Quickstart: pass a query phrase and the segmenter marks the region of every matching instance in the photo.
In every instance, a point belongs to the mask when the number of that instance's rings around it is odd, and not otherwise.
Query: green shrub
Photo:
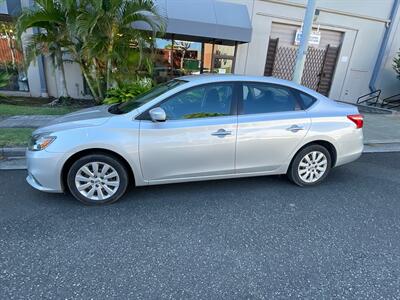
[[[396,56],[393,60],[393,68],[398,75],[397,76],[400,80],[400,52],[398,52],[397,57]]]
[[[2,88],[8,86],[8,85],[10,81],[11,77],[8,73],[4,71],[0,71],[0,88]]]
[[[113,88],[107,91],[107,95],[103,103],[106,104],[110,104],[121,103],[129,101],[133,99],[137,96],[146,92],[152,88],[152,83],[151,79],[145,78],[122,86],[117,88]]]

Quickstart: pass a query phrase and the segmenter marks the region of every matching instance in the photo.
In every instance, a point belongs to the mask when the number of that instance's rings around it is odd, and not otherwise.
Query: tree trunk
[[[67,85],[65,75],[64,62],[63,64],[62,54],[61,50],[58,50],[56,56],[56,62],[59,78],[59,86],[61,90],[60,98],[69,98],[69,95],[67,89]]]
[[[12,40],[11,42],[12,37],[8,34],[6,34],[8,45],[8,46],[10,50],[12,61],[12,66],[15,67],[16,65],[15,52],[14,52],[15,50],[12,44]]]
[[[82,60],[80,56],[75,49],[76,48],[70,47],[69,49],[70,53],[72,53],[74,57],[74,62],[78,64],[85,80],[94,99],[96,103],[101,103],[102,100],[96,92],[96,91],[88,74],[85,63]]]
[[[94,74],[94,79],[95,77],[98,93],[99,98],[104,99],[104,97],[102,89],[101,82],[98,76],[97,67],[97,62],[95,58],[92,59],[93,63],[92,66]]]
[[[184,60],[186,52],[185,48],[182,52],[182,55],[180,67],[182,70],[184,65]]]
[[[108,91],[111,87],[111,81],[112,65],[112,61],[111,57],[114,50],[114,42],[116,30],[115,24],[112,28],[110,40],[110,44],[109,44],[107,53],[108,57],[107,62],[107,79],[106,85]]]
[[[79,66],[81,66],[81,70],[84,77],[91,93],[96,103],[101,103],[102,99],[100,98],[99,100],[99,96],[100,95],[96,94],[96,91],[86,71],[82,65]]]

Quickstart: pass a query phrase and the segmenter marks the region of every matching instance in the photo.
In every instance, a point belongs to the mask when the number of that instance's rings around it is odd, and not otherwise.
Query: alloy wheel
[[[328,166],[328,162],[327,158],[323,152],[317,151],[313,151],[306,154],[301,160],[298,167],[298,174],[301,179],[302,180],[307,183],[313,183],[317,181],[326,173]]]
[[[120,178],[118,172],[110,165],[106,163],[102,162],[91,162],[82,166],[78,171],[75,176],[75,185],[80,194],[89,199],[96,201],[105,200],[113,196],[117,191],[120,185]]]

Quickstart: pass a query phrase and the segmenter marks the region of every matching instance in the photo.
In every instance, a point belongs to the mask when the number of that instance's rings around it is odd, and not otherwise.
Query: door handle
[[[233,134],[232,133],[231,131],[227,131],[223,129],[219,129],[219,130],[211,134],[212,136],[223,137],[229,135]]]
[[[293,125],[286,129],[287,130],[295,133],[296,132],[303,130],[304,130],[304,127],[296,125]]]

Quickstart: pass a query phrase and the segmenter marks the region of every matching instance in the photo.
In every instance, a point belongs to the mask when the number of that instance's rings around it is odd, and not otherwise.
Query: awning
[[[166,32],[167,36],[173,35],[177,39],[188,39],[196,37],[200,40],[205,41],[215,40],[218,42],[230,44],[235,42],[244,43],[250,42],[252,30],[249,14],[246,5],[219,1],[215,0],[154,0],[155,3],[159,10],[160,14],[166,18],[167,22]],[[142,23],[136,22],[133,27],[140,29],[149,29]]]

